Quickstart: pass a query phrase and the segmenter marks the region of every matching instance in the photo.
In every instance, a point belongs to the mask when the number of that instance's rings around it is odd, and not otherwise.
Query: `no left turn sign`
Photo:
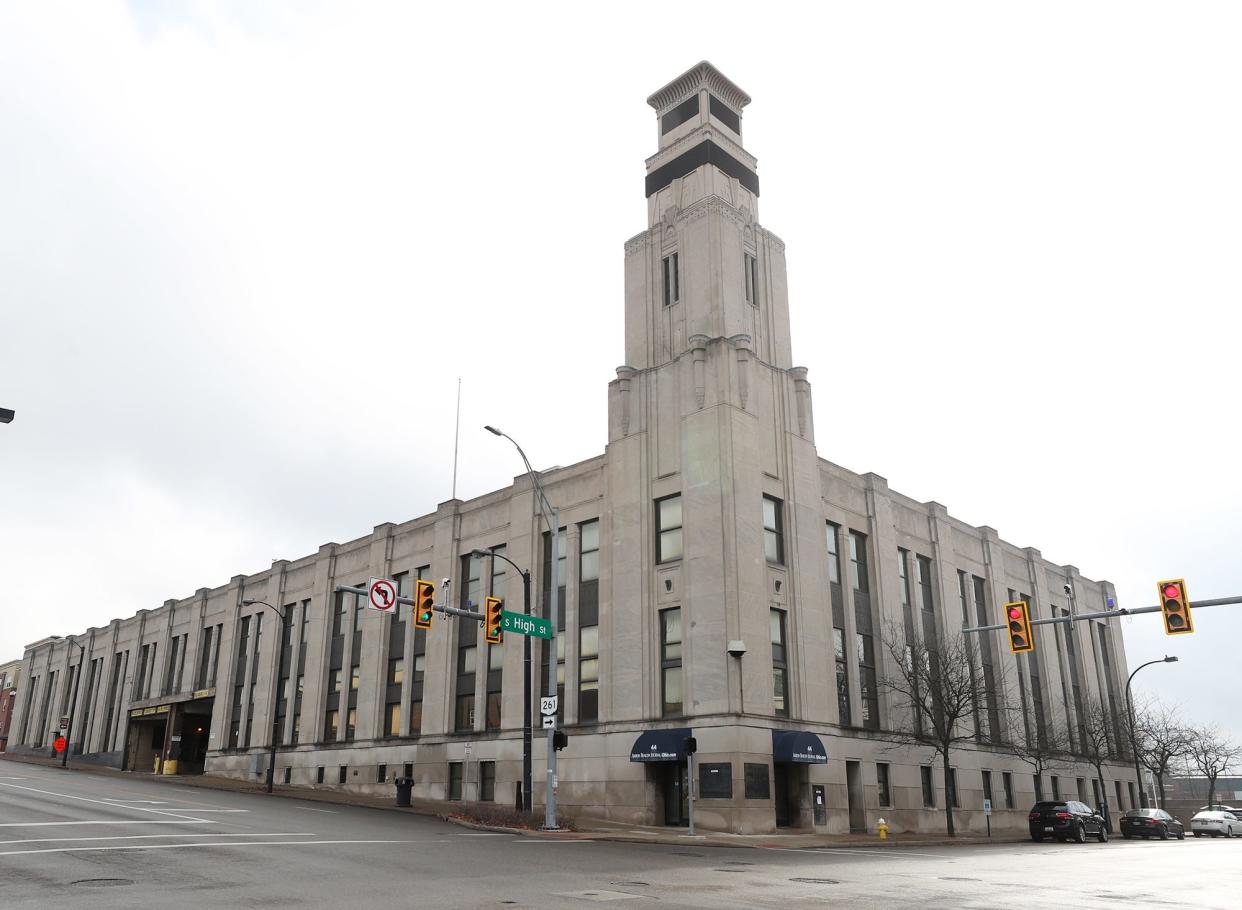
[[[370,578],[368,586],[368,607],[384,613],[392,612],[397,604],[397,594],[395,585],[391,580],[383,578]]]

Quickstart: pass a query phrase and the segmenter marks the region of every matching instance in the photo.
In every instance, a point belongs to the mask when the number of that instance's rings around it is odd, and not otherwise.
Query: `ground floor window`
[[[377,767],[377,774],[376,779],[377,783],[385,783],[387,778],[387,764],[379,764]]]
[[[929,766],[920,766],[922,782],[923,801],[925,807],[934,808],[936,804],[933,777],[933,769]]]
[[[744,766],[745,788],[745,799],[770,799],[769,773],[769,765],[762,763],[754,763],[746,762]]]
[[[957,777],[956,768],[950,768],[948,775],[948,788],[947,799],[951,808],[960,808],[960,804],[958,796]]]
[[[876,767],[877,769],[877,776],[878,802],[881,807],[891,807],[891,795],[889,771],[889,765],[885,763],[878,763]]]
[[[322,766],[318,766],[316,773],[316,784],[323,784],[325,777],[325,768]]]
[[[339,784],[345,784],[347,780],[347,766],[339,766],[338,781]]]
[[[1006,808],[1013,809],[1015,806],[1012,775],[1010,772],[1002,772],[1002,782],[1005,796]]]
[[[495,782],[496,774],[494,761],[479,761],[479,801],[495,801]]]
[[[463,766],[462,762],[449,762],[448,800],[458,800],[462,799]]]
[[[1052,795],[1053,799],[1059,801],[1061,798],[1059,777],[1054,775],[1055,776],[1051,776],[1051,781]]]
[[[991,803],[993,799],[992,786],[992,774],[990,770],[982,770],[983,798]]]

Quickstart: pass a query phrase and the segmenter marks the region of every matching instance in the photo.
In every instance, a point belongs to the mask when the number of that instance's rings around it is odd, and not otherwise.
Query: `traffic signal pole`
[[[440,605],[434,605],[432,609],[437,612],[475,620],[483,622],[485,618],[484,613]],[[334,590],[338,593],[350,593],[365,597],[369,595],[366,587],[361,587],[341,585],[337,585]],[[414,605],[416,602],[414,598],[402,596],[396,596],[396,603]]]
[[[73,730],[73,722],[77,704],[78,687],[83,669],[85,650],[85,646],[77,641],[72,642],[78,647],[80,652],[78,669],[74,678],[74,683],[69,710],[68,721],[65,732],[65,748],[61,758],[61,768],[67,767],[67,761],[71,747],[71,738]]]
[[[1055,623],[1070,623],[1090,620],[1115,618],[1150,613],[1159,613],[1163,611],[1161,606],[1127,609],[1125,608],[1087,613],[1076,613],[1072,617],[1066,616],[1033,619],[1029,621],[1032,626]],[[1191,602],[1187,605],[1192,609],[1223,605],[1242,604],[1242,595]],[[1006,629],[1008,625],[1002,623],[989,625],[961,628],[963,633],[976,633]]]

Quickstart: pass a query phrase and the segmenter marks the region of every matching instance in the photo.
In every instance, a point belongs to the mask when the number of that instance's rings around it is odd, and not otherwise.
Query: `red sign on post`
[[[64,736],[58,736],[53,743],[54,750],[59,754],[64,752],[67,746],[67,742]]]

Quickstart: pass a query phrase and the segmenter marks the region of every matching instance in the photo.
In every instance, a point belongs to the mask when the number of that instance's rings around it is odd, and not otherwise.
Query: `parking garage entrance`
[[[124,766],[126,770],[170,775],[203,773],[209,743],[214,690],[195,692],[191,697],[162,704],[151,704],[131,709],[129,717],[129,726]]]

